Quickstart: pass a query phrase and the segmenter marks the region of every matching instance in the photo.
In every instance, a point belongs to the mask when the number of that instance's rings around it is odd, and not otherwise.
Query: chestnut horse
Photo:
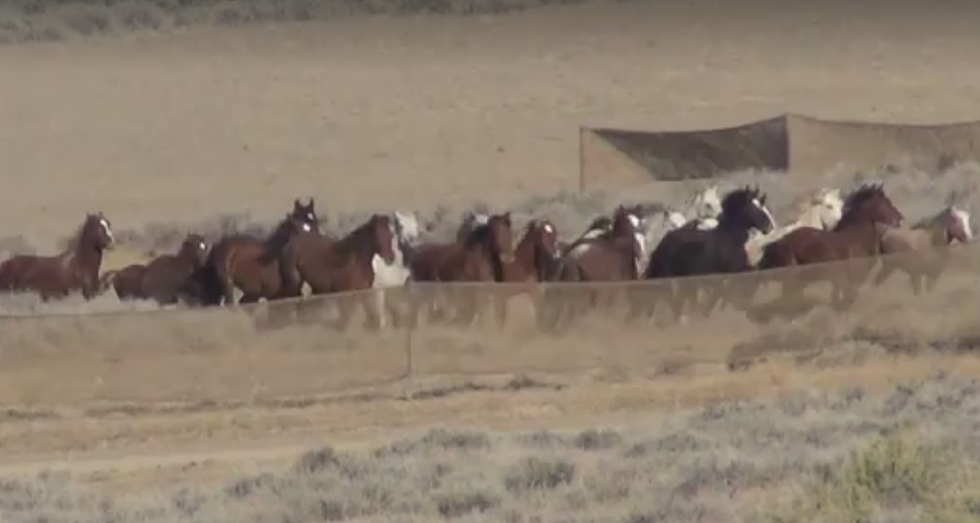
[[[494,297],[497,316],[502,322],[506,322],[507,312],[506,304],[509,298],[515,295],[525,293],[531,295],[532,299],[537,302],[539,283],[549,280],[556,268],[559,256],[558,235],[557,229],[550,220],[535,220],[529,221],[514,250],[515,256],[513,263],[503,263],[503,275],[502,282],[506,283]]]
[[[614,212],[609,230],[592,234],[588,233],[572,244],[557,263],[556,269],[551,280],[561,282],[619,282],[637,279],[643,251],[642,236],[638,232],[639,218],[623,206],[619,206]],[[577,286],[573,287],[558,285],[547,288],[538,311],[539,328],[553,330],[601,302],[609,302],[608,296],[604,300],[601,291]]]
[[[389,215],[373,214],[367,221],[342,238],[331,242],[320,242],[316,244],[296,238],[297,244],[312,246],[310,250],[286,249],[280,254],[279,265],[282,283],[282,296],[287,297],[301,297],[303,283],[309,285],[312,294],[317,295],[369,290],[373,286],[375,275],[373,260],[377,255],[388,265],[395,261],[394,243],[395,229],[393,221]],[[373,329],[380,326],[380,311],[375,310],[375,301],[369,293],[361,292],[357,297],[368,317],[368,323]],[[346,328],[353,314],[353,307],[350,300],[342,299],[340,303],[339,329]]]
[[[488,216],[484,223],[475,226],[463,240],[442,244],[424,243],[416,246],[409,262],[410,276],[409,282],[502,282],[504,278],[504,266],[515,262],[515,256],[512,234],[512,222],[510,212]],[[459,296],[462,310],[455,316],[458,322],[471,323],[480,310],[478,295],[483,289],[467,286],[452,294]],[[430,319],[437,320],[445,317],[445,312],[439,305],[446,305],[436,288],[431,288],[434,294],[427,300],[427,309]],[[413,323],[418,316],[413,314]]]
[[[765,246],[759,265],[760,270],[847,260],[852,260],[847,266],[831,266],[817,274],[817,278],[829,280],[833,288],[832,303],[837,309],[852,304],[857,297],[858,288],[874,267],[875,257],[882,252],[882,234],[890,227],[902,227],[903,216],[886,194],[881,184],[865,184],[850,193],[845,200],[842,215],[836,226],[829,230],[812,227],[802,227],[794,230],[777,240]],[[790,277],[783,279],[783,303],[788,299],[799,299],[803,304],[802,293],[808,278]],[[861,263],[867,257],[867,263]]]
[[[92,299],[101,292],[99,273],[104,251],[112,247],[114,240],[110,222],[101,212],[87,214],[84,220],[65,251],[55,256],[16,255],[0,263],[0,291],[13,292],[33,292],[38,294],[43,301],[64,297],[79,290],[86,299]]]
[[[927,291],[933,290],[951,252],[947,247],[954,243],[969,243],[973,236],[969,212],[956,206],[949,206],[933,216],[921,220],[910,228],[887,228],[883,233],[881,242],[882,246],[881,268],[874,281],[874,286],[880,286],[896,271],[905,272],[909,277],[915,295],[921,295],[924,286]]]
[[[182,243],[177,253],[160,255],[146,264],[133,264],[117,271],[110,271],[104,274],[101,279],[104,288],[111,284],[119,300],[145,299],[155,301],[161,305],[175,304],[181,301],[196,303],[200,298],[200,291],[195,286],[194,277],[207,261],[208,247],[205,238],[197,234],[188,234]]]
[[[280,298],[283,290],[278,262],[281,251],[294,237],[303,234],[320,234],[313,199],[305,206],[296,199],[291,213],[287,214],[272,233],[264,240],[243,234],[229,235],[219,240],[212,248],[205,264],[199,275],[199,281],[204,295],[203,300],[206,305],[234,305],[234,292],[237,287],[244,293],[239,303],[254,303],[264,298],[268,300]]]

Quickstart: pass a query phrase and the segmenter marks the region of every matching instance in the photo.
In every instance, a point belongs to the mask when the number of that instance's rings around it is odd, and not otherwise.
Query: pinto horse
[[[590,237],[584,236],[575,242],[562,256],[553,275],[552,281],[568,283],[577,282],[617,282],[635,280],[638,276],[642,253],[642,237],[637,228],[639,221],[636,215],[620,205],[614,212],[609,230]],[[600,303],[610,301],[611,297],[596,289],[555,285],[546,289],[541,305],[538,309],[538,323],[540,328],[553,331]]]
[[[311,255],[299,256],[304,253],[299,250],[284,250],[280,257],[279,264],[284,297],[300,297],[303,284],[308,284],[313,295],[333,294],[342,292],[365,291],[372,288],[375,278],[374,259],[377,255],[388,265],[395,261],[394,243],[395,229],[393,221],[389,215],[373,214],[368,220],[343,237],[328,244],[322,242]],[[373,296],[359,292],[358,297],[367,316],[369,326],[373,328],[380,327],[379,311],[375,310]],[[353,304],[348,300],[340,300],[338,328],[346,329],[353,314]]]
[[[319,234],[319,225],[312,198],[309,203],[304,205],[295,200],[292,212],[288,213],[272,233],[264,240],[243,234],[230,235],[219,240],[212,248],[203,269],[199,273],[199,282],[203,292],[203,300],[206,305],[234,304],[234,292],[237,287],[243,294],[240,303],[255,303],[264,298],[270,300],[282,297],[283,291],[279,268],[279,256],[287,244],[295,237],[301,234]]]
[[[111,285],[120,300],[144,299],[156,301],[160,305],[176,304],[180,301],[195,302],[200,299],[200,292],[195,286],[194,277],[207,261],[208,246],[204,237],[197,234],[188,234],[176,253],[160,255],[146,264],[133,264],[117,271],[110,271],[104,274],[101,279],[103,288]]]
[[[649,280],[682,278],[715,274],[733,274],[752,270],[745,247],[753,229],[768,235],[777,225],[766,204],[766,196],[757,189],[746,186],[727,193],[721,203],[722,210],[716,227],[709,229],[693,227],[682,227],[668,232],[652,252],[642,278]],[[698,301],[696,295],[705,292],[707,298],[699,309],[702,314],[707,316],[722,300],[730,301],[734,298],[729,291],[727,282],[714,282],[700,281],[688,290],[695,295],[694,300],[678,287],[686,282],[673,283],[665,290],[670,307],[677,319],[683,318],[684,310],[689,301]],[[652,314],[656,301],[655,297],[645,296],[641,289],[634,289],[631,307],[630,319]]]
[[[883,231],[881,242],[883,256],[880,258],[881,268],[874,281],[874,286],[880,286],[896,271],[905,272],[909,277],[915,295],[921,295],[924,286],[927,291],[933,290],[950,254],[948,246],[954,243],[968,243],[972,240],[973,234],[968,211],[955,206],[949,206],[933,216],[925,218],[909,228],[888,228]]]
[[[418,245],[414,250],[409,265],[411,273],[410,282],[502,282],[504,278],[504,266],[515,262],[511,214],[507,213],[490,215],[483,224],[475,226],[462,241],[440,244],[429,243]],[[459,291],[461,309],[455,317],[458,322],[471,323],[479,311],[478,288],[468,287]],[[439,305],[446,306],[445,296],[433,289],[435,293],[428,301],[427,311],[430,319],[445,319],[445,312]]]
[[[817,278],[829,280],[832,286],[832,303],[837,309],[849,305],[857,298],[858,285],[866,279],[874,265],[873,260],[868,263],[860,263],[859,259],[873,257],[881,254],[883,232],[890,227],[901,227],[903,216],[886,194],[881,184],[865,184],[850,193],[845,200],[842,216],[834,228],[827,230],[811,227],[801,227],[790,232],[781,238],[765,246],[759,265],[760,270],[847,260],[855,260],[846,266],[832,266],[818,273]],[[788,299],[795,299],[804,304],[802,293],[808,278],[793,277],[783,280],[783,303]]]
[[[111,248],[114,242],[110,221],[100,212],[87,214],[84,220],[65,251],[55,256],[16,255],[0,263],[0,291],[11,292],[33,292],[38,294],[43,301],[66,297],[73,292],[80,291],[85,299],[92,299],[101,292],[99,273],[104,251]]]

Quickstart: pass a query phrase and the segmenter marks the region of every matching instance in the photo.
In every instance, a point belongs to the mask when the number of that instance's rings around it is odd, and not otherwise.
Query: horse
[[[874,263],[861,263],[857,259],[877,256],[882,250],[881,238],[886,227],[901,227],[904,218],[885,192],[881,184],[863,184],[846,196],[842,215],[836,226],[829,230],[812,227],[800,227],[764,247],[763,254],[758,266],[760,270],[847,260],[853,260],[845,267],[830,267],[816,276],[821,279],[826,276],[832,286],[832,304],[838,309],[852,304],[857,297],[857,285],[866,278],[873,267]],[[797,276],[784,280],[782,304],[789,305],[790,298],[805,304],[802,294],[807,279]],[[759,319],[758,311],[752,315]]]
[[[671,226],[670,230],[677,228],[693,228],[706,230],[715,228],[718,224],[717,218],[722,212],[722,199],[719,195],[719,188],[717,184],[711,184],[683,202],[679,210],[670,208],[663,210],[661,218],[664,223]]]
[[[503,264],[503,282],[507,284],[495,296],[497,317],[506,322],[506,306],[508,298],[523,293],[530,294],[534,300],[537,296],[538,284],[548,280],[554,271],[560,254],[558,246],[558,230],[551,221],[544,219],[535,219],[528,222],[521,237],[514,248],[514,262]]]
[[[101,279],[103,288],[112,285],[119,300],[147,299],[156,301],[159,305],[172,305],[182,300],[186,302],[197,302],[201,297],[200,290],[195,287],[194,276],[207,262],[208,248],[205,238],[197,234],[189,234],[184,239],[178,251],[174,254],[166,254],[158,256],[146,264],[133,264],[117,271],[110,271],[104,274]]]
[[[473,230],[478,227],[486,224],[490,218],[490,214],[484,212],[472,211],[467,211],[464,214],[456,233],[456,242],[463,243]]]
[[[905,272],[909,277],[915,295],[921,295],[924,282],[926,291],[930,292],[934,289],[949,253],[945,247],[955,243],[969,243],[973,237],[969,212],[956,206],[948,206],[935,215],[921,220],[908,228],[885,228],[881,238],[881,248],[880,269],[874,281],[874,286],[880,286],[896,271]]]
[[[256,303],[262,299],[272,300],[284,297],[279,267],[279,258],[283,250],[294,237],[307,234],[319,235],[319,221],[316,214],[313,198],[306,204],[302,204],[298,199],[294,201],[293,210],[282,219],[271,234],[264,240],[243,234],[225,236],[214,244],[203,267],[199,272],[197,279],[202,289],[204,305],[234,305],[234,292],[237,287],[243,294],[240,304]]]
[[[614,211],[611,229],[597,236],[581,239],[575,243],[561,256],[551,281],[568,283],[573,282],[618,282],[635,280],[639,273],[642,256],[642,235],[638,233],[639,218],[622,205]],[[584,312],[588,308],[609,301],[609,297],[594,289],[587,290],[585,298],[579,295],[582,291],[582,287],[550,286],[545,292],[545,299],[539,311],[539,327],[552,330]]]
[[[684,227],[668,232],[652,252],[642,278],[649,280],[747,272],[752,269],[745,246],[753,229],[768,234],[776,228],[776,222],[766,204],[767,196],[755,188],[745,187],[728,192],[722,200],[722,211],[718,218],[718,226],[712,229],[700,229],[696,227]],[[726,293],[727,281],[718,286],[706,282],[696,284],[691,290],[696,293],[704,290],[708,295],[701,312],[708,315],[723,298],[733,298]],[[683,318],[683,310],[689,298],[672,284],[667,292],[669,304],[676,318]],[[649,316],[652,312],[656,300],[641,304],[641,292],[636,292],[631,308],[630,319],[636,319],[642,312]]]
[[[330,243],[327,247],[317,251],[316,256],[295,257],[297,251],[283,250],[278,263],[282,284],[282,294],[286,297],[300,297],[303,284],[309,285],[312,295],[332,294],[368,290],[374,285],[375,277],[373,259],[379,255],[385,264],[392,264],[395,260],[394,240],[395,236],[394,220],[386,214],[372,214],[366,221],[345,236]],[[380,320],[366,293],[360,293],[358,297],[367,315],[368,325],[373,328],[380,328]],[[346,328],[353,314],[353,307],[350,301],[342,299],[339,305],[340,315],[337,326],[342,329]]]
[[[754,229],[746,245],[750,265],[757,266],[762,256],[765,245],[779,239],[793,231],[802,227],[806,227],[829,230],[836,226],[842,215],[844,202],[839,189],[822,189],[809,195],[797,206],[798,216],[796,220],[785,225],[777,228],[768,234],[759,233]]]
[[[394,262],[390,264],[384,262],[380,255],[376,255],[372,260],[372,266],[375,274],[373,288],[376,288],[377,311],[387,311],[396,326],[400,323],[400,307],[396,305],[399,299],[391,300],[385,289],[393,287],[402,287],[408,280],[410,273],[408,266],[408,261],[421,234],[421,228],[418,217],[415,213],[395,211],[392,215],[395,232],[393,242]],[[384,318],[383,314],[379,317]]]
[[[485,224],[475,226],[463,240],[449,243],[424,243],[416,247],[409,262],[410,276],[409,285],[415,282],[502,282],[504,277],[504,265],[515,262],[515,254],[513,242],[511,212],[489,215]],[[477,296],[481,289],[469,287],[458,290],[463,310],[456,315],[457,322],[471,323],[479,311]],[[440,319],[446,316],[438,304],[445,301],[437,289],[435,293],[428,301],[427,309],[431,319]]]
[[[114,239],[111,224],[102,212],[87,214],[65,251],[55,256],[15,255],[0,263],[0,291],[13,292],[35,292],[45,302],[59,298],[63,298],[74,292],[80,291],[85,299],[91,300],[101,292],[99,274],[104,251],[113,247]]]

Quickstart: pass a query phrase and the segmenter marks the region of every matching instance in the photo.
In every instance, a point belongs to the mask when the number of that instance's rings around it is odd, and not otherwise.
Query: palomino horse
[[[243,234],[230,235],[219,240],[212,248],[204,267],[200,273],[200,284],[204,293],[204,303],[209,305],[234,304],[234,292],[237,287],[243,294],[240,303],[255,303],[264,298],[270,300],[282,297],[283,291],[279,268],[279,258],[283,249],[296,236],[302,234],[319,234],[319,226],[312,199],[305,206],[296,200],[292,211],[279,223],[274,231],[264,240]]]
[[[208,251],[207,243],[203,236],[196,234],[189,234],[184,240],[176,254],[166,254],[158,256],[146,264],[133,264],[117,271],[110,271],[104,274],[101,279],[103,288],[112,285],[119,300],[146,299],[155,301],[161,305],[175,304],[182,300],[192,302],[200,299],[199,289],[194,288],[194,277],[203,267],[207,259]]]
[[[299,256],[300,250],[284,250],[280,257],[279,266],[282,282],[283,295],[289,297],[300,297],[304,283],[309,286],[313,295],[332,294],[372,289],[375,278],[373,263],[375,256],[380,256],[386,265],[396,261],[393,246],[395,234],[393,220],[387,215],[373,214],[369,219],[345,236],[329,244],[326,248],[318,249],[311,255]],[[369,327],[380,327],[380,321],[371,299],[366,293],[360,293],[358,297],[364,307]],[[347,299],[342,299],[339,304],[340,314],[338,328],[346,329],[353,314],[353,303]]]
[[[717,226],[718,222],[717,217],[723,212],[722,205],[722,199],[719,194],[719,188],[717,184],[711,184],[684,201],[679,209],[668,208],[663,211],[663,221],[675,228],[685,227],[703,229],[711,229]]]
[[[402,288],[410,276],[408,261],[421,234],[421,226],[417,215],[413,212],[407,212],[395,211],[392,216],[395,232],[393,242],[394,262],[389,264],[376,254],[372,261],[372,266],[375,274],[373,286],[376,290],[377,310],[382,312],[381,317],[383,323],[384,312],[388,313],[396,327],[400,325],[401,317],[404,313],[400,297],[405,296],[396,291],[394,296],[389,295],[386,289],[395,288]]]
[[[642,252],[641,237],[637,232],[638,218],[624,207],[620,205],[613,214],[611,230],[590,238],[584,237],[577,241],[560,257],[552,281],[568,283],[575,282],[618,282],[634,280],[638,277]],[[544,299],[538,311],[539,327],[546,330],[554,330],[601,303],[608,303],[612,297],[597,290],[587,290],[581,287],[569,287],[562,284],[546,288]]]
[[[722,211],[718,218],[718,225],[711,229],[700,229],[696,227],[684,227],[668,232],[651,254],[642,278],[648,280],[669,279],[716,274],[733,274],[751,270],[745,246],[752,230],[769,233],[777,226],[766,204],[766,196],[756,188],[743,187],[730,192],[722,199]],[[705,281],[692,286],[685,292],[680,290],[678,286],[688,287],[686,282],[674,282],[667,288],[662,289],[676,318],[683,318],[684,308],[690,300],[689,292],[696,295],[704,291],[707,295],[700,312],[705,315],[710,314],[721,300],[731,301],[734,297],[728,294],[727,282],[720,282],[716,285]],[[645,296],[641,289],[634,289],[630,318],[652,314],[656,301],[655,296]]]
[[[65,251],[55,256],[16,255],[0,263],[0,291],[11,292],[33,292],[38,294],[43,301],[65,297],[74,292],[80,291],[86,299],[91,299],[101,292],[99,273],[104,251],[112,247],[114,240],[110,221],[100,212],[87,215]]]
[[[832,303],[837,309],[851,304],[857,297],[858,287],[867,277],[874,265],[874,259],[862,264],[860,259],[877,256],[881,251],[881,239],[884,229],[880,226],[901,227],[903,216],[886,194],[881,184],[865,184],[849,194],[845,200],[843,214],[836,226],[829,231],[811,227],[801,227],[766,245],[759,266],[761,270],[838,261],[851,260],[846,266],[832,266],[818,273],[816,278],[829,280],[833,288]],[[783,307],[786,311],[799,309],[786,300],[795,300],[805,304],[802,293],[808,279],[797,276],[783,280]]]
[[[746,245],[750,266],[757,266],[762,257],[765,245],[779,239],[793,231],[802,227],[807,227],[826,230],[833,229],[841,218],[843,211],[844,202],[839,189],[822,189],[809,195],[797,206],[798,216],[796,220],[783,226],[778,227],[768,234],[757,232],[751,235]]]
[[[476,226],[462,241],[442,244],[422,244],[416,247],[409,263],[411,273],[410,282],[450,282],[454,283],[501,282],[504,277],[504,265],[515,262],[511,214],[507,213],[490,215],[484,224]],[[457,310],[456,321],[471,323],[481,308],[478,296],[483,289],[467,286],[452,293],[459,296],[461,309]],[[427,298],[427,311],[430,319],[441,319],[446,317],[445,310],[446,300],[437,289],[431,288],[433,295]]]
[[[921,295],[924,282],[926,291],[933,291],[949,254],[947,246],[954,243],[969,243],[973,236],[969,212],[956,206],[949,206],[937,214],[919,221],[910,228],[886,228],[883,232],[881,240],[881,249],[884,256],[880,257],[881,268],[874,281],[874,286],[879,286],[896,271],[902,271],[909,275],[914,294]]]

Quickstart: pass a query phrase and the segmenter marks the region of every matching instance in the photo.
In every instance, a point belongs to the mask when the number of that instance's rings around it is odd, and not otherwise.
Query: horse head
[[[114,246],[115,240],[110,221],[105,216],[101,211],[96,213],[88,213],[79,233],[77,240],[77,247],[86,247],[93,248],[99,251],[110,249]]]
[[[532,220],[527,225],[527,230],[526,234],[530,235],[531,240],[536,249],[552,258],[558,258],[560,253],[557,230],[553,223],[548,220]]]
[[[303,204],[298,198],[294,200],[293,208],[289,216],[296,221],[304,232],[314,232],[319,234],[319,219],[316,212],[314,198],[310,197],[308,203]]]
[[[743,228],[747,231],[755,229],[764,234],[769,234],[775,229],[776,223],[766,204],[767,196],[756,188],[746,186],[729,192],[722,201],[722,212],[719,222],[734,225]]]
[[[208,244],[206,240],[202,235],[196,234],[188,234],[183,241],[178,252],[178,257],[185,259],[194,263],[195,267],[204,267],[208,254]]]
[[[365,228],[368,234],[368,240],[373,251],[379,255],[386,264],[390,265],[396,261],[396,257],[394,246],[396,237],[395,222],[388,215],[376,213],[372,215],[362,227]]]
[[[514,251],[511,212],[489,215],[485,224],[478,226],[485,228],[488,240],[493,251],[502,263],[512,263],[516,260]]]
[[[720,215],[723,211],[722,201],[717,184],[712,184],[694,195],[690,202],[694,212],[694,216],[700,218],[712,218]]]
[[[877,184],[863,185],[848,195],[844,203],[841,222],[852,223],[859,221],[865,221],[883,225],[889,227],[901,227],[905,218],[884,191],[882,184]]]
[[[421,237],[421,226],[417,214],[413,212],[407,212],[395,211],[393,214],[393,221],[397,238],[400,242],[409,243],[414,243]]]
[[[964,209],[956,206],[950,206],[945,211],[945,224],[947,239],[949,243],[957,242],[962,243],[967,243],[971,241],[973,236],[970,213]]]

